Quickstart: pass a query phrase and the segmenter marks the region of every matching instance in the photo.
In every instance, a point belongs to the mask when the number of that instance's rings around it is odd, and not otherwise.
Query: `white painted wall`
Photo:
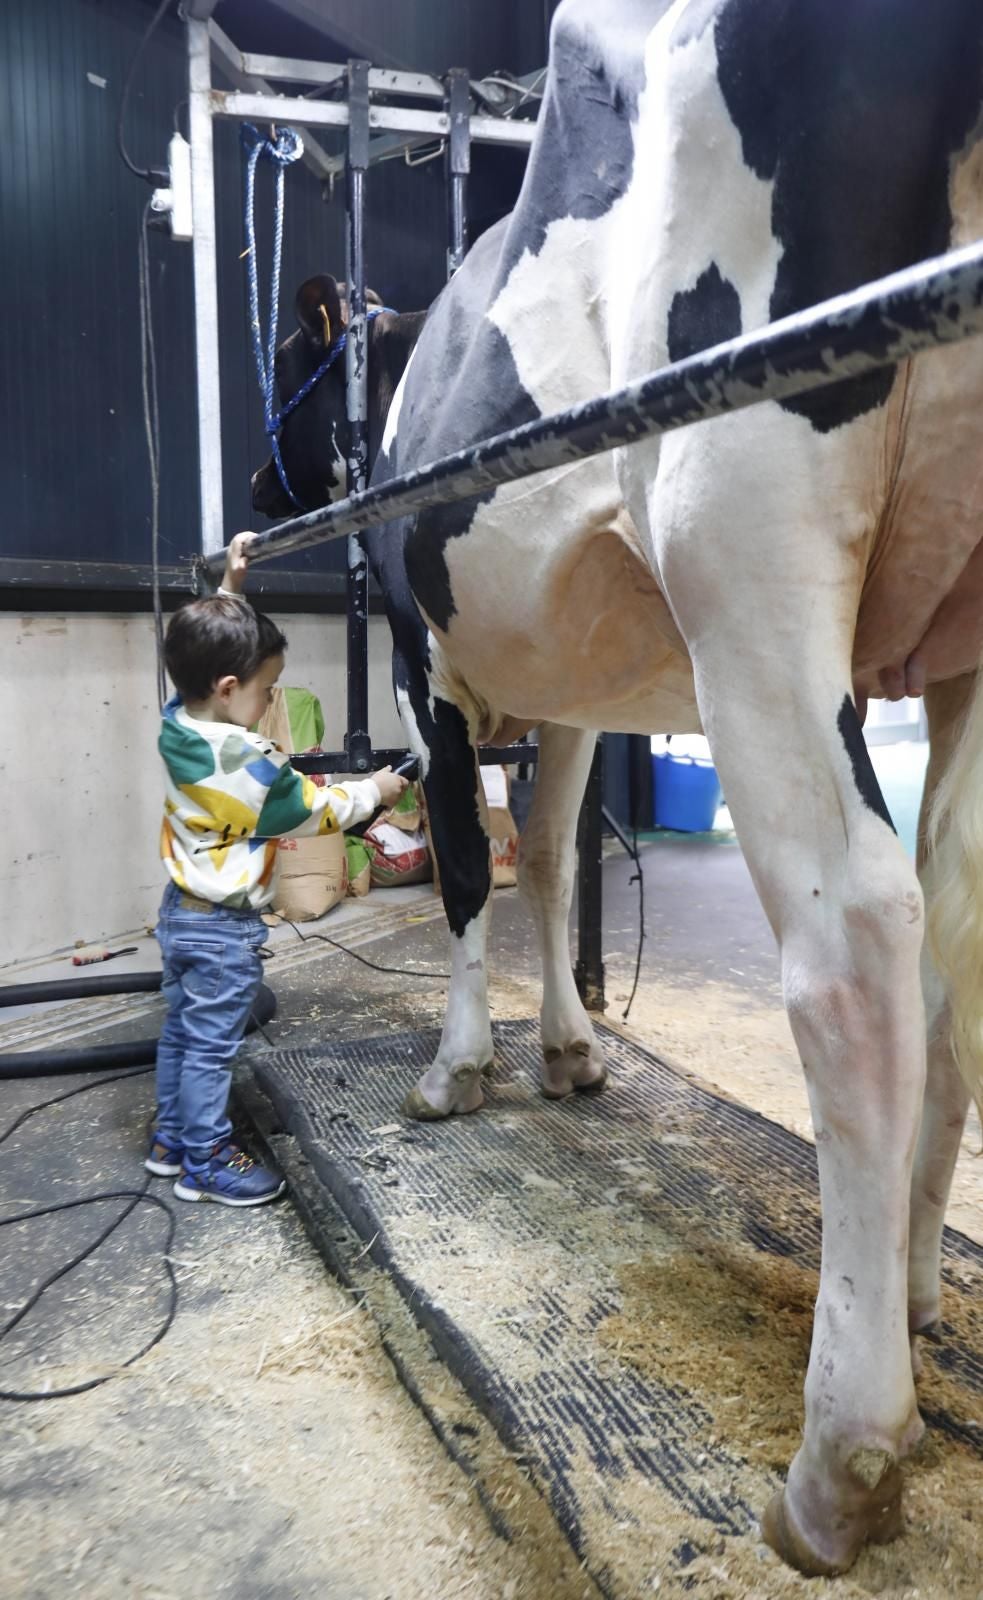
[[[164,880],[157,850],[162,798],[159,756],[152,618],[146,615],[0,614],[0,681],[3,704],[0,779],[4,824],[0,966],[71,947],[77,941],[109,940],[154,923]],[[283,683],[310,688],[320,697],[325,715],[327,748],[341,748],[346,714],[345,619],[297,615],[276,618],[289,640]],[[391,691],[388,626],[383,618],[369,619],[370,730],[375,744],[383,746],[403,743]]]

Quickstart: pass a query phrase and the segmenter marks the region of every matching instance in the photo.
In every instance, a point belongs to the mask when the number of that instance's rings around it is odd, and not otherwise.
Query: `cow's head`
[[[285,421],[280,437],[281,456],[289,485],[306,510],[343,498],[346,491],[346,460],[349,438],[346,416],[346,361],[342,354]],[[327,274],[320,274],[307,280],[299,289],[294,303],[299,327],[278,349],[275,360],[275,374],[280,406],[285,406],[323,362],[332,344],[347,327],[348,315],[346,287]],[[296,514],[297,510],[282,485],[272,456],[252,477],[252,506],[272,518]],[[365,291],[368,305],[382,305],[379,296],[372,290]]]

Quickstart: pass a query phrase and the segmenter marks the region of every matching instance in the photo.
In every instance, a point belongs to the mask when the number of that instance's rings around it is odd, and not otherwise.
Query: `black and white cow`
[[[764,1523],[769,1541],[806,1573],[844,1570],[865,1541],[889,1538],[900,1528],[900,1461],[921,1434],[908,1335],[929,1330],[938,1316],[942,1216],[970,1092],[954,1066],[953,1036],[969,1081],[979,1090],[981,940],[983,697],[974,691],[983,642],[983,345],[975,341],[796,401],[765,405],[392,524],[365,539],[394,627],[397,696],[411,743],[421,755],[452,938],[452,982],[441,1046],[406,1107],[420,1117],[476,1110],[492,1052],[484,967],[490,879],[474,744],[513,723],[541,726],[541,768],[520,866],[543,948],[543,1090],[555,1096],[602,1082],[604,1063],[571,978],[567,937],[575,819],[597,730],[706,730],[752,874],[780,944],[786,1004],[806,1071],[816,1135],[824,1213],[822,1276],[807,1383],[805,1440]],[[517,209],[480,240],[427,319],[389,413],[374,481],[633,379],[655,367],[983,234],[983,6],[976,0],[565,0],[554,17],[547,94]],[[940,841],[926,878],[947,989],[927,966],[922,985],[923,890],[894,833],[861,736],[858,699],[926,691],[933,743],[929,788],[941,782]],[[300,409],[285,429],[284,456],[306,462],[305,491],[322,500],[332,487],[324,437]]]

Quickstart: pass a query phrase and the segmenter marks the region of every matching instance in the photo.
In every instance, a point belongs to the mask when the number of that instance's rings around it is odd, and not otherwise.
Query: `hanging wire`
[[[167,182],[167,173],[137,166],[127,152],[124,139],[124,121],[128,102],[137,66],[146,48],[173,0],[160,0],[160,4],[145,30],[127,68],[117,115],[117,147],[121,158],[133,175],[151,183]]]
[[[627,1021],[639,984],[645,936],[644,874],[638,846],[638,831],[637,824],[633,827],[631,857],[636,870],[629,879],[629,888],[633,883],[638,882],[639,932],[633,985],[626,1005],[622,1015],[622,1020]]]
[[[505,119],[513,117],[516,112],[531,99],[542,100],[543,94],[540,87],[549,69],[544,66],[529,85],[525,85],[510,76],[503,74],[489,74],[480,79],[470,80],[472,90],[482,101],[489,114]],[[484,84],[494,84],[507,90],[517,97],[512,103],[506,106],[499,106],[481,92]]]
[[[520,109],[529,99],[534,98],[541,101],[544,97],[544,93],[540,88],[548,72],[548,67],[544,67],[537,75],[533,82],[524,91],[516,106],[516,110]]]

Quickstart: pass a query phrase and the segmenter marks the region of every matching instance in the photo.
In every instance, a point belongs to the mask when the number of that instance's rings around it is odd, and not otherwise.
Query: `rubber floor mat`
[[[437,1034],[397,1034],[319,1049],[286,1050],[253,1058],[254,1075],[338,1205],[397,1284],[440,1354],[527,1468],[602,1591],[619,1598],[652,1592],[669,1575],[690,1590],[703,1566],[733,1548],[756,1549],[756,1520],[796,1446],[821,1233],[813,1146],[738,1104],[716,1097],[637,1045],[599,1028],[612,1078],[605,1093],[551,1103],[538,1095],[538,1028],[522,1021],[495,1027],[496,1065],[481,1113],[434,1124],[411,1123],[397,1113],[403,1095],[434,1056]],[[983,1346],[971,1292],[983,1282],[983,1250],[951,1231],[946,1237],[946,1309],[941,1344],[928,1354],[931,1381],[921,1395],[923,1415],[958,1455],[983,1456],[979,1395],[983,1392]]]

